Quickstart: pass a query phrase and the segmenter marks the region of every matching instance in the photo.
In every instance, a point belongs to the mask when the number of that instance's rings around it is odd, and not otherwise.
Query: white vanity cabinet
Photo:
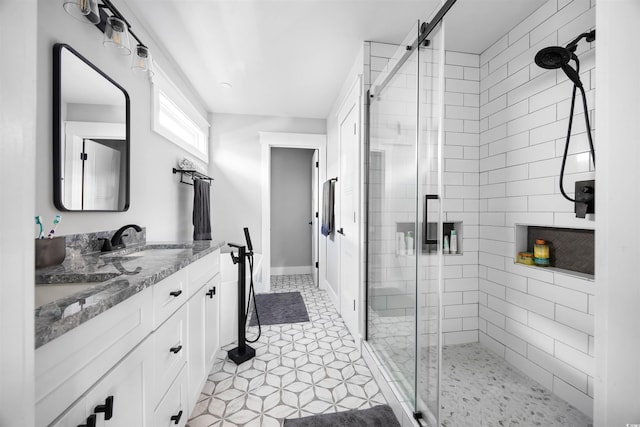
[[[62,427],[92,426],[95,420],[95,427],[139,427],[184,426],[206,380],[218,347],[219,304],[217,295],[219,287],[219,250],[216,250],[152,286],[129,298],[36,350],[36,425]],[[112,403],[111,418],[101,410],[108,411]]]
[[[219,294],[220,274],[217,274],[204,283],[189,300],[188,307],[189,319],[188,323],[189,357],[188,373],[189,381],[189,401],[194,405],[205,383],[213,363],[219,340]]]
[[[152,295],[150,287],[131,297],[109,310],[77,327],[56,339],[35,350],[35,396],[36,426],[47,426],[89,390],[133,349],[146,339],[152,330]],[[88,413],[69,425],[75,427],[83,423]]]
[[[208,260],[202,259],[192,264],[190,269],[188,313],[189,364],[187,368],[188,379],[189,401],[193,408],[205,383],[212,365],[219,340],[219,304],[220,274],[211,275],[212,267]],[[213,271],[219,272],[219,264],[215,264]]]
[[[151,365],[148,355],[148,343],[146,340],[124,359],[77,402],[58,421],[53,424],[54,427],[73,427],[84,426],[88,427],[119,426],[140,426],[149,425],[146,421],[144,394],[151,375]]]

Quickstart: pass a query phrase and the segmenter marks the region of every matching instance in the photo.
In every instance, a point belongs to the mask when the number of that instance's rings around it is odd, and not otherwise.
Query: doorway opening
[[[261,132],[260,137],[262,148],[262,224],[263,248],[263,275],[262,292],[269,292],[271,288],[271,274],[308,274],[308,265],[294,265],[300,262],[291,252],[304,240],[293,234],[304,234],[311,240],[305,250],[310,247],[311,271],[317,285],[323,289],[325,280],[324,263],[326,247],[326,242],[318,237],[320,224],[315,215],[321,205],[320,183],[326,179],[326,135]],[[291,209],[286,209],[292,197],[280,194],[283,187],[291,189],[292,172],[293,166],[286,163],[287,155],[305,157],[301,154],[314,155],[308,159],[305,182],[308,182],[306,200],[314,200],[309,205],[311,210],[307,210],[304,219],[299,218],[297,224],[282,222],[283,217],[290,217]],[[302,149],[287,152],[280,149]],[[286,200],[281,203],[276,200]],[[274,162],[274,152],[276,157]]]
[[[318,205],[317,176],[317,149],[275,147],[271,149],[271,219],[270,223],[271,233],[271,275],[290,275],[311,274],[317,287],[317,277],[315,265],[318,253],[317,222],[316,214]]]

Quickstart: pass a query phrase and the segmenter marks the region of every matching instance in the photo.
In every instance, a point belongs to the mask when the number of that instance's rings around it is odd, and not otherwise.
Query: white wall
[[[240,243],[244,242],[243,227],[249,227],[255,252],[262,252],[261,214],[261,147],[259,139],[259,132],[274,132],[324,134],[326,130],[326,121],[321,119],[313,119],[213,113],[209,116],[212,124],[210,140],[210,174],[214,179],[211,196],[212,220],[212,233],[215,239]]]
[[[640,387],[640,339],[638,333],[640,329],[640,292],[638,266],[640,255],[640,223],[638,216],[640,195],[638,159],[640,159],[640,146],[637,139],[640,134],[640,97],[640,57],[632,52],[640,43],[638,24],[640,20],[640,3],[636,0],[598,0],[596,4],[596,19],[598,54],[597,87],[597,140],[601,142],[597,149],[597,168],[596,173],[597,191],[596,210],[598,219],[596,231],[596,307],[595,332],[596,336],[595,423],[596,427],[622,426],[640,422],[640,402],[638,398]]]
[[[36,13],[37,3],[33,0],[10,0],[0,2],[0,48],[3,54],[3,63],[0,69],[0,174],[3,184],[0,188],[0,234],[2,238],[0,248],[0,426],[33,426],[34,422],[34,274],[34,225],[33,218],[35,182],[36,120]]]
[[[53,43],[67,43],[126,89],[130,97],[131,109],[131,201],[129,211],[121,213],[97,213],[63,212],[63,221],[57,231],[61,234],[69,234],[103,230],[116,229],[125,224],[134,223],[147,227],[147,239],[151,241],[168,240],[192,240],[193,227],[191,222],[193,192],[192,187],[179,183],[179,175],[173,175],[171,169],[177,165],[177,161],[188,154],[183,150],[151,130],[151,117],[150,84],[145,75],[139,75],[131,72],[131,56],[122,56],[103,47],[102,42],[103,34],[94,26],[77,21],[66,13],[58,1],[38,1],[37,53],[38,57],[37,91],[38,95],[37,146],[36,170],[37,174],[36,203],[35,213],[41,215],[49,223],[58,212],[53,205],[52,167],[52,91]],[[118,5],[138,36],[147,44],[158,62],[202,114],[207,116],[202,103],[175,69],[172,60],[167,58],[124,5]]]
[[[311,180],[315,167],[312,163],[313,150],[307,149],[285,148],[272,148],[271,153],[271,267],[311,267],[312,263],[311,254],[311,225],[307,224],[312,220],[312,207]]]
[[[543,70],[532,61],[536,52],[543,47],[565,45],[580,34],[594,28],[596,11],[589,0],[557,1],[550,0],[480,55],[480,179],[479,312],[480,342],[587,415],[592,415],[594,362],[594,282],[575,276],[515,264],[515,224],[524,224],[593,229],[595,225],[593,218],[575,219],[573,204],[563,199],[559,191],[559,172],[567,126],[572,85],[561,70]],[[588,147],[582,108],[577,106],[565,179],[565,187],[572,196],[575,180],[593,179],[594,173],[589,163]],[[582,41],[576,52],[581,61],[580,75],[586,89],[592,117],[594,105],[595,45]]]

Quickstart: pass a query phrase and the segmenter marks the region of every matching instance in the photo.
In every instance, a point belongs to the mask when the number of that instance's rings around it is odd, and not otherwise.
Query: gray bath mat
[[[257,294],[256,299],[258,314],[261,325],[269,325],[305,322],[309,321],[308,313],[302,297],[299,292],[288,292],[284,293],[275,293]],[[257,326],[257,320],[254,312],[252,314],[249,326]]]
[[[363,410],[354,410],[342,412],[318,415],[295,419],[285,419],[284,424],[285,427],[334,427],[338,426],[353,427],[401,427],[395,416],[391,408],[387,405],[374,406],[375,407]]]

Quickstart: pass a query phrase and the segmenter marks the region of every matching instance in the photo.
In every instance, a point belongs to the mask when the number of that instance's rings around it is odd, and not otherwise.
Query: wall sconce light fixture
[[[148,48],[142,44],[138,44],[135,49],[131,69],[136,72],[141,72],[148,71],[149,76],[153,76],[154,73],[152,65],[152,61],[151,54]]]
[[[67,13],[79,21],[90,24],[91,23],[95,24],[99,22],[99,16],[97,0],[63,0],[63,7]]]
[[[131,54],[132,50],[129,43],[129,35],[137,41],[137,45],[134,51],[132,67],[133,71],[147,71],[149,75],[153,75],[151,56],[150,51],[135,34],[131,29],[131,26],[110,0],[63,0],[63,7],[68,14],[81,21],[94,24],[104,34],[103,45],[114,48],[121,54],[126,55]]]
[[[126,23],[121,19],[114,16],[109,16],[106,21],[104,32],[103,44],[108,47],[116,49],[120,54],[125,55],[131,54],[131,50],[129,42],[129,32]]]

